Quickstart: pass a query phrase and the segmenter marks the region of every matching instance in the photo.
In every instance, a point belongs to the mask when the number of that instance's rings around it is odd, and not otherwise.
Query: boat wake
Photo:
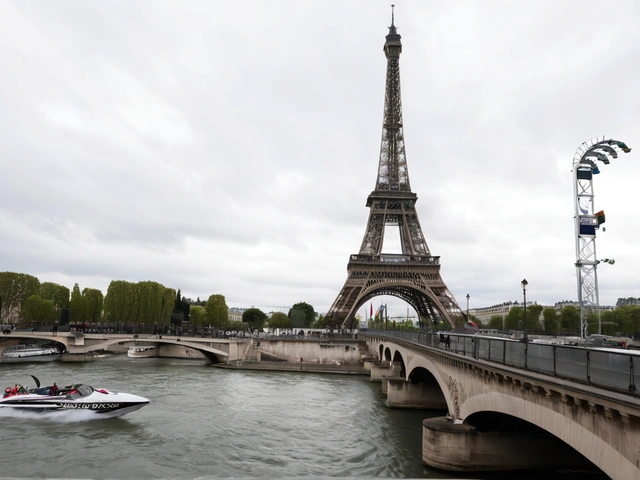
[[[13,419],[36,420],[39,422],[64,423],[76,423],[100,420],[105,420],[106,418],[96,414],[89,410],[72,410],[40,411],[12,409],[3,409],[0,409],[0,419]]]

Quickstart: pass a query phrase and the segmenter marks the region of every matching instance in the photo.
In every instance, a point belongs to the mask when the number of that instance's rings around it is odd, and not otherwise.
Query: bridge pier
[[[78,354],[70,353],[64,353],[60,355],[59,361],[65,363],[77,363],[90,362],[95,360],[93,353],[82,353]]]
[[[387,389],[387,395],[386,406],[392,408],[419,409],[442,410],[447,410],[446,400],[442,391],[437,383],[418,383],[414,384],[406,380],[402,377],[386,378],[386,379]]]
[[[381,362],[380,361],[376,362],[372,362],[371,367],[370,382],[382,382],[384,376],[390,376],[391,367],[388,361]]]
[[[489,432],[481,432],[471,425],[463,424],[455,424],[453,420],[447,417],[426,418],[423,423],[422,460],[425,465],[448,471],[498,471],[538,469],[542,470],[563,469],[568,468],[572,469],[593,470],[594,466],[590,461],[556,437],[529,433]]]

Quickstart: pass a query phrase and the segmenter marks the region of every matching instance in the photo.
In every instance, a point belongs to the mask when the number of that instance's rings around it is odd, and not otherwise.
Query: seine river
[[[89,418],[90,412],[69,411],[49,414],[0,412],[0,477],[35,478],[142,479],[255,478],[461,478],[465,476],[442,473],[424,466],[421,461],[421,422],[430,412],[387,409],[378,383],[371,383],[366,376],[266,372],[218,369],[197,361],[170,359],[132,359],[124,355],[115,355],[84,364],[49,363],[0,365],[0,385],[3,389],[17,382],[30,388],[35,386],[30,374],[36,375],[43,385],[79,383],[142,395],[152,401],[147,407],[120,418],[97,420]],[[475,474],[465,478],[497,478]]]

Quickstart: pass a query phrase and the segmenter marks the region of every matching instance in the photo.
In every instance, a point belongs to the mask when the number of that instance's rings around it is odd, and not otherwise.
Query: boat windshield
[[[86,385],[80,385],[77,389],[78,393],[82,396],[88,396],[92,394],[94,390],[93,387]]]

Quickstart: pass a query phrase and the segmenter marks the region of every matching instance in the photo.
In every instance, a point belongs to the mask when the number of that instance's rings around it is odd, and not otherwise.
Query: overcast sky
[[[382,48],[391,18],[390,1],[39,0],[0,1],[0,270],[31,274],[43,281],[101,289],[105,294],[111,280],[157,281],[192,298],[223,294],[230,307],[258,306],[268,311],[305,301],[324,314],[346,281],[348,256],[359,251],[368,218],[367,197],[375,186],[380,146],[386,62]],[[431,254],[441,256],[443,279],[464,310],[468,293],[471,309],[522,298],[521,279],[529,280],[527,300],[545,304],[577,299],[572,159],[581,142],[603,135],[625,141],[634,150],[617,158],[594,178],[595,207],[606,212],[606,231],[597,235],[597,258],[614,258],[617,263],[598,268],[601,304],[613,305],[619,297],[640,297],[637,198],[640,170],[640,4],[636,1],[505,1],[395,0],[395,22],[404,47],[400,60],[405,141],[411,186],[419,199],[416,206]],[[403,301],[390,299],[390,313],[407,311]]]

